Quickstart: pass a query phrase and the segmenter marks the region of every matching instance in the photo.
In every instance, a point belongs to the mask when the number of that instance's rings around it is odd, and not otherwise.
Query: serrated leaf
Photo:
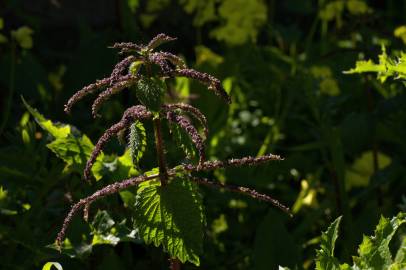
[[[144,153],[146,149],[147,140],[146,133],[145,129],[142,123],[138,121],[135,121],[130,127],[128,147],[130,151],[130,154],[132,162],[134,166],[138,167],[138,164]]]
[[[202,202],[197,185],[181,177],[176,177],[169,182],[165,187],[162,187],[159,180],[153,180],[142,183],[139,187],[137,193],[137,200],[134,214],[136,226],[139,230],[140,235],[146,244],[162,245],[165,251],[169,253],[171,257],[176,257],[183,263],[188,261],[198,266],[200,264],[199,255],[202,251],[203,230],[204,220]]]
[[[322,233],[320,249],[318,251],[317,249],[316,268],[318,270],[330,270],[341,269],[338,260],[334,257],[334,253],[335,243],[338,236],[338,231],[342,216],[340,216],[328,227],[327,231]]]
[[[66,169],[71,169],[78,172],[82,172],[94,146],[90,140],[85,134],[80,137],[69,136],[65,138],[59,138],[46,145],[47,147],[66,163]]]
[[[382,46],[382,53],[378,56],[379,60],[378,65],[371,60],[367,60],[357,61],[355,66],[356,67],[344,72],[345,74],[364,73],[370,72],[377,73],[377,77],[382,83],[386,81],[389,77],[394,77],[394,79],[406,79],[406,57],[404,53],[402,53],[400,58],[396,59],[396,60],[389,57],[384,46]]]
[[[195,146],[192,141],[189,135],[181,128],[176,124],[171,124],[170,126],[170,130],[173,137],[177,145],[179,145],[182,150],[185,154],[188,159],[192,159],[196,157],[196,151]]]
[[[29,105],[25,100],[23,97],[22,100],[25,106],[29,112],[34,118],[36,122],[40,125],[41,128],[45,130],[55,138],[65,138],[71,133],[71,129],[69,125],[58,124],[54,123],[50,120],[47,119],[40,113],[34,108]]]
[[[151,78],[143,77],[137,82],[136,91],[136,95],[140,102],[144,105],[149,109],[153,111],[159,111],[162,104],[163,95],[164,95],[166,87],[165,83],[161,80],[157,78]]]
[[[363,240],[358,249],[359,257],[354,257],[354,265],[361,269],[389,269],[392,263],[392,256],[389,248],[389,244],[392,238],[399,227],[404,223],[406,223],[406,213],[400,213],[395,217],[390,220],[387,218],[381,217],[380,221],[375,230],[375,236],[364,236]]]
[[[63,160],[66,164],[64,171],[68,171],[82,173],[86,163],[92,152],[94,145],[86,135],[81,135],[79,131],[75,129],[75,134],[72,133],[73,129],[70,125],[56,124],[46,118],[35,109],[28,105],[23,98],[23,101],[30,113],[35,119],[39,126],[52,135],[52,141],[46,145],[57,157]],[[102,153],[98,156],[95,163],[92,168],[92,173],[96,180],[100,180],[104,176],[108,176],[115,179],[122,179],[137,175],[138,173],[134,167],[131,158],[130,152],[126,151],[122,156],[107,156]]]

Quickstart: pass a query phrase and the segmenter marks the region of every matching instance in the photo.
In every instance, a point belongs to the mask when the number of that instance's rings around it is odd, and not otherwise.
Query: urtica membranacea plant
[[[203,172],[234,166],[250,166],[283,159],[278,155],[268,154],[263,156],[238,158],[221,161],[206,160],[205,151],[205,141],[208,135],[208,126],[206,118],[200,110],[186,103],[178,103],[168,104],[164,102],[167,89],[167,80],[176,77],[186,77],[197,81],[229,104],[231,100],[218,79],[208,74],[188,68],[182,58],[170,53],[155,50],[158,46],[176,39],[160,33],[146,45],[139,45],[131,43],[116,43],[111,47],[119,50],[119,55],[125,55],[124,59],[115,65],[111,75],[85,87],[74,94],[65,105],[65,112],[69,114],[74,104],[88,95],[100,91],[91,108],[94,117],[98,117],[98,111],[102,104],[114,95],[126,89],[134,90],[139,103],[125,110],[120,121],[108,128],[100,138],[94,148],[84,170],[84,178],[91,183],[91,169],[104,147],[113,137],[126,135],[133,163],[136,168],[145,148],[144,138],[146,134],[142,121],[151,120],[154,131],[156,154],[158,168],[128,179],[115,182],[100,189],[73,205],[66,217],[56,239],[57,246],[61,246],[73,217],[82,210],[87,220],[90,205],[95,201],[109,195],[115,194],[132,186],[137,186],[134,220],[141,239],[147,244],[162,245],[165,252],[169,253],[172,268],[187,261],[199,265],[199,257],[202,247],[204,216],[201,196],[198,189],[198,184],[239,193],[267,202],[288,213],[289,209],[274,198],[250,188],[230,185],[208,179],[201,176]],[[167,166],[165,144],[163,134],[163,121],[166,121],[173,137],[187,138],[196,151],[186,151],[188,161],[171,168]],[[197,128],[196,124],[202,127]]]

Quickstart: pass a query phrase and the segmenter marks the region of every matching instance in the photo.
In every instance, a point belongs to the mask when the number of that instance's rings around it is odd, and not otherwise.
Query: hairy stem
[[[171,258],[169,259],[170,263],[170,270],[181,270],[181,263],[179,259],[175,258]]]
[[[161,186],[165,186],[167,184],[168,180],[168,175],[167,168],[164,151],[164,143],[162,138],[161,121],[159,117],[158,117],[153,120],[153,122],[155,139],[157,155],[159,169],[160,175],[159,175],[161,183]]]

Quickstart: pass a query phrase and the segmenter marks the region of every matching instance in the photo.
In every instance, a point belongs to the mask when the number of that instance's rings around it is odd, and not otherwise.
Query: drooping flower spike
[[[166,114],[166,118],[172,123],[180,126],[190,137],[195,146],[198,151],[199,157],[199,165],[204,162],[205,158],[205,149],[204,142],[202,138],[197,130],[193,125],[185,116],[181,115],[178,114],[173,111],[168,111]]]
[[[119,81],[121,76],[129,74],[128,73],[128,69],[129,67],[134,61],[139,60],[138,58],[132,55],[130,55],[115,65],[110,77],[111,79],[111,85],[115,84],[113,83]]]
[[[174,66],[181,69],[185,69],[186,68],[186,64],[182,58],[180,58],[180,57],[168,52],[164,52],[160,51],[161,52],[155,52],[151,55],[157,55],[163,58],[169,62]]]
[[[208,131],[209,133],[207,120],[203,113],[198,109],[188,104],[182,103],[178,103],[174,104],[167,104],[163,105],[164,110],[168,111],[172,111],[179,110],[189,113],[192,117],[199,121],[203,128],[205,139],[208,137]]]
[[[74,104],[86,96],[95,92],[96,90],[107,87],[94,102],[92,106],[92,113],[95,117],[100,106],[113,95],[135,84],[143,75],[138,73],[142,65],[147,65],[151,63],[157,65],[165,76],[174,77],[179,76],[194,79],[205,85],[217,95],[222,98],[229,104],[231,99],[223,88],[220,81],[216,78],[208,74],[191,69],[187,69],[184,61],[179,57],[167,52],[152,52],[157,46],[176,39],[163,34],[159,34],[147,45],[140,45],[129,43],[116,43],[112,48],[118,48],[127,52],[134,53],[138,53],[138,56],[131,55],[125,58],[116,64],[110,76],[87,86],[77,92],[70,98],[65,106],[65,112],[69,113]],[[137,62],[136,68],[132,70],[131,66]]]
[[[220,182],[215,182],[210,180],[206,178],[198,177],[193,177],[192,175],[191,179],[198,184],[205,185],[213,188],[224,189],[228,191],[234,192],[246,195],[258,200],[260,200],[272,203],[275,206],[285,212],[291,216],[289,208],[282,204],[277,200],[268,195],[260,193],[255,190],[245,187],[238,186],[234,185],[229,185],[223,184]]]
[[[186,77],[191,78],[198,81],[203,84],[207,86],[209,90],[212,90],[215,94],[223,99],[229,104],[231,103],[231,99],[230,97],[224,89],[221,84],[220,80],[206,73],[195,71],[197,70],[189,69],[178,69],[173,71],[173,76]]]
[[[110,77],[99,80],[96,81],[96,82],[85,87],[80,90],[73,95],[64,106],[64,110],[66,113],[70,113],[72,106],[77,102],[82,99],[86,96],[93,93],[94,92],[99,89],[107,86],[111,84],[111,79]]]
[[[101,152],[104,146],[112,137],[116,135],[121,131],[128,128],[135,120],[144,120],[152,117],[152,113],[147,110],[145,106],[139,105],[130,108],[126,110],[122,118],[119,122],[115,124],[105,131],[105,133],[100,137],[93,150],[90,157],[87,162],[85,167],[84,174],[84,178],[88,181],[90,181],[91,169],[98,156]]]
[[[97,117],[97,113],[101,105],[106,101],[112,96],[133,85],[140,79],[138,78],[140,77],[129,74],[120,78],[119,78],[118,82],[101,93],[99,95],[92,105],[92,113],[93,117]]]
[[[203,163],[198,166],[191,164],[184,164],[183,169],[190,171],[208,171],[217,169],[222,168],[230,167],[249,166],[257,165],[268,162],[273,161],[280,161],[284,159],[278,155],[268,154],[263,156],[255,157],[250,157],[250,156],[237,159],[231,159],[223,161],[207,161]]]
[[[158,47],[159,46],[163,44],[169,42],[174,41],[178,38],[171,37],[165,34],[161,33],[160,33],[152,39],[146,47],[147,50],[151,51]]]

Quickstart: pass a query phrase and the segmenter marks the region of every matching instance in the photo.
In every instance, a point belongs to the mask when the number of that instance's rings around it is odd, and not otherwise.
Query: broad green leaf
[[[166,87],[165,82],[160,79],[143,77],[137,83],[136,90],[136,94],[139,101],[149,109],[153,111],[159,111],[162,103],[163,96],[165,92]]]
[[[131,126],[130,128],[129,137],[128,147],[130,151],[132,162],[134,166],[138,167],[138,164],[144,153],[146,149],[147,140],[146,133],[145,129],[143,125],[140,121],[135,121]]]
[[[170,124],[170,129],[172,136],[176,143],[183,151],[188,159],[192,159],[196,157],[196,150],[194,145],[189,135],[181,128],[176,124]]]
[[[55,138],[57,139],[60,138],[65,138],[71,133],[71,129],[69,125],[58,124],[54,123],[50,120],[47,119],[34,108],[33,108],[26,102],[24,98],[22,98],[22,100],[25,106],[30,113],[34,118],[41,128],[45,130]]]
[[[319,250],[317,250],[316,266],[316,270],[331,270],[340,269],[339,261],[334,257],[334,253],[335,243],[338,236],[338,231],[341,220],[342,217],[338,217],[328,228],[327,231],[322,233],[321,240],[321,245]]]
[[[137,193],[137,200],[134,214],[135,224],[139,231],[141,237],[147,244],[162,245],[164,249],[172,257],[176,257],[183,263],[188,261],[198,266],[200,264],[199,255],[202,251],[204,217],[203,213],[202,200],[196,185],[183,177],[176,177],[169,182],[166,186],[162,187],[159,180],[151,180],[140,184]]]
[[[82,172],[94,146],[90,140],[85,134],[80,137],[69,136],[65,138],[59,138],[46,145],[47,147],[66,163],[66,170],[71,170],[79,172]]]
[[[51,151],[55,153],[57,157],[63,160],[66,164],[64,171],[66,172],[70,171],[76,172],[81,174],[94,148],[94,146],[90,139],[85,135],[81,135],[79,131],[72,132],[72,126],[60,124],[55,124],[50,120],[47,119],[35,109],[28,105],[23,98],[23,101],[28,110],[34,117],[36,121],[41,127],[52,135],[53,139],[47,146]],[[98,156],[95,163],[92,168],[92,173],[96,180],[100,180],[102,177],[107,176],[117,180],[126,178],[137,175],[138,171],[134,167],[131,158],[130,151],[127,150],[122,156],[107,156],[102,153]]]
[[[63,270],[63,268],[60,263],[56,262],[48,262],[43,266],[42,270],[51,270],[55,268],[58,270]]]
[[[381,217],[380,221],[375,230],[375,236],[364,236],[362,242],[359,246],[358,251],[359,256],[353,258],[355,266],[361,269],[389,269],[392,263],[392,256],[389,248],[389,244],[392,238],[399,227],[404,223],[406,223],[406,213],[400,213],[395,217],[390,220],[387,218]]]

